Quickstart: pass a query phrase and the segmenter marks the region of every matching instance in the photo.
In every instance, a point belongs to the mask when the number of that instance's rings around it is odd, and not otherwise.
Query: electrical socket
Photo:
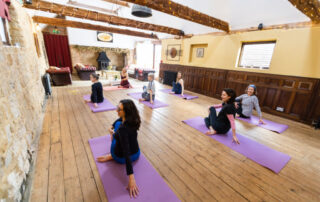
[[[284,111],[284,108],[282,107],[277,107],[276,110],[282,112]]]

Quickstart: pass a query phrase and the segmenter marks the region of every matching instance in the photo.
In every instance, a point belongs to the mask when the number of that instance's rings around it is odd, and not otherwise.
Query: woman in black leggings
[[[227,133],[232,127],[233,141],[240,145],[239,141],[236,136],[235,122],[234,118],[236,113],[236,111],[234,103],[236,96],[234,90],[227,88],[222,91],[221,97],[223,102],[224,103],[217,105],[215,105],[209,108],[209,116],[204,119],[206,125],[209,130],[206,134],[209,135],[219,134],[223,134]],[[222,106],[222,108],[218,115],[217,116],[216,108],[221,108]]]

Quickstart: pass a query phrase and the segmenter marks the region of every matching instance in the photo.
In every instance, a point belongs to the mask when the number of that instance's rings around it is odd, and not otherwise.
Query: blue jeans
[[[116,156],[114,152],[114,149],[116,144],[116,140],[117,139],[113,138],[111,146],[110,151],[112,157],[116,162],[121,164],[125,164],[126,162],[125,158]],[[130,156],[131,162],[133,162],[137,160],[139,158],[140,154],[140,149],[137,153],[133,154]],[[121,121],[119,121],[115,123],[114,130],[116,132],[120,126],[121,125]]]

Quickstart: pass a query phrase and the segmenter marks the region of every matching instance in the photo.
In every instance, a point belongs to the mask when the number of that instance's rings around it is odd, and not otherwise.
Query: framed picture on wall
[[[204,48],[197,48],[196,55],[196,57],[204,57]]]
[[[180,59],[181,53],[182,55],[181,44],[176,44],[174,45],[168,45],[167,48],[166,52],[167,60],[170,61],[179,61]]]
[[[97,41],[106,42],[112,43],[113,41],[113,33],[103,32],[98,31],[97,34]]]

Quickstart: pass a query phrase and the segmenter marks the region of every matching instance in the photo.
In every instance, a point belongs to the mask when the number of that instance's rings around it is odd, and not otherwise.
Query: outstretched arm
[[[227,114],[228,119],[230,123],[232,130],[233,138],[233,142],[238,143],[236,144],[240,144],[240,143],[236,136],[236,131],[235,122],[234,115],[232,114]]]
[[[184,83],[183,79],[179,79],[181,80],[179,81],[181,85],[182,89],[181,93],[182,97],[184,94]]]

